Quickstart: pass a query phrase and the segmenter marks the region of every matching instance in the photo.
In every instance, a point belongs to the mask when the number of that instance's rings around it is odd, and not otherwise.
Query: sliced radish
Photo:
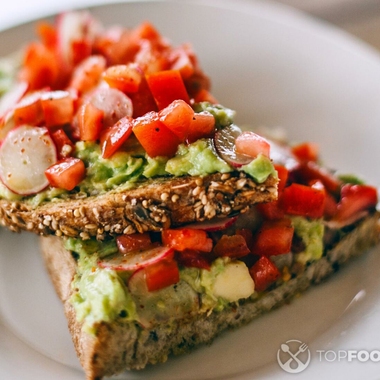
[[[232,166],[235,167],[240,167],[247,164],[251,162],[253,158],[250,156],[236,152],[235,142],[236,138],[242,134],[241,129],[237,126],[233,124],[217,131],[213,139],[215,148],[220,157]]]
[[[48,180],[45,175],[45,170],[57,161],[57,154],[55,145],[46,128],[23,125],[10,131],[3,142],[0,148],[0,177],[4,184],[12,191],[18,194],[25,195],[35,194],[42,190],[49,185]]]
[[[186,228],[196,229],[200,229],[205,231],[208,232],[214,232],[224,230],[233,225],[236,221],[238,217],[234,215],[234,217],[223,218],[210,220],[211,221],[206,221],[194,223],[186,226]]]
[[[122,92],[116,89],[107,87],[99,87],[94,93],[91,97],[90,102],[97,108],[104,112],[104,129],[113,125],[119,120],[124,117],[132,117],[133,112],[133,108],[131,99],[126,95]]]
[[[106,258],[99,261],[98,265],[103,268],[111,269],[119,271],[135,271],[139,269],[155,263],[165,258],[168,258],[175,253],[172,248],[164,246],[158,246],[146,250],[140,251],[134,251],[130,252],[126,255],[117,254]]]
[[[281,165],[285,167],[290,171],[291,171],[299,167],[299,162],[288,146],[283,145],[270,140],[268,140],[270,144],[271,150],[271,158],[275,165],[276,164]]]
[[[100,24],[91,16],[89,12],[83,11],[79,11],[75,12],[66,12],[59,15],[57,19],[57,24],[58,46],[64,70],[68,70],[71,69],[74,63],[74,43],[84,41],[92,41],[100,29]]]

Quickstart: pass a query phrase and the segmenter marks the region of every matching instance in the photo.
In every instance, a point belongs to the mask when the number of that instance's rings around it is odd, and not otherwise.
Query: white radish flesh
[[[23,125],[12,130],[8,133],[0,148],[0,177],[4,184],[12,191],[21,195],[29,195],[37,193],[49,185],[49,183],[45,175],[45,170],[57,161],[57,154],[55,145],[46,128]]]

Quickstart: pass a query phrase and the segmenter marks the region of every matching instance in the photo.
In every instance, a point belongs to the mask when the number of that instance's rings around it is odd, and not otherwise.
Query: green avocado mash
[[[128,140],[122,151],[116,153],[109,159],[102,158],[100,145],[94,142],[88,142],[80,141],[75,144],[74,156],[81,159],[85,163],[86,169],[86,178],[71,192],[60,189],[49,187],[35,195],[24,198],[35,207],[45,201],[68,198],[72,196],[81,197],[100,194],[116,188],[125,189],[134,187],[137,181],[147,178],[153,178],[159,176],[209,175],[216,172],[225,173],[235,170],[216,153],[211,139],[201,139],[191,144],[181,144],[173,158],[161,157],[150,158],[133,135]],[[250,175],[256,182],[261,183],[265,181],[269,175],[277,175],[272,163],[267,157],[259,155],[255,160],[239,169]],[[195,112],[207,111],[214,115],[216,122],[216,128],[222,128],[232,123],[235,112],[220,105],[215,105],[205,102],[194,105]],[[14,200],[23,198],[0,186],[0,196],[5,199]]]

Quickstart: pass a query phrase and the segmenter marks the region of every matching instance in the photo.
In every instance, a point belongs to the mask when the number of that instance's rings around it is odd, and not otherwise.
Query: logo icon
[[[285,371],[289,373],[299,373],[305,370],[308,366],[310,362],[311,356],[310,351],[307,344],[302,342],[298,340],[289,340],[282,344],[280,348],[277,353],[277,360],[280,367]]]

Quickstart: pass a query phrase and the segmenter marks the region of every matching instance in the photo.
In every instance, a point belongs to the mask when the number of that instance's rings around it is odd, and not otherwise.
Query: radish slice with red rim
[[[129,271],[133,272],[137,270],[156,263],[161,260],[170,258],[173,256],[174,252],[172,248],[164,246],[157,246],[141,251],[134,251],[130,252],[126,255],[122,255],[119,253],[112,256],[107,257],[99,261],[98,265],[103,268],[115,270],[120,271]]]
[[[219,130],[215,133],[213,141],[214,143],[215,149],[219,156],[229,164],[234,167],[237,168],[250,163],[254,159],[247,155],[236,152],[235,145],[235,141],[237,137],[241,135],[242,132],[240,128],[234,124],[232,124]]]
[[[48,179],[45,175],[45,170],[57,161],[57,154],[55,145],[46,128],[23,125],[12,130],[8,133],[0,148],[0,176],[3,183],[12,191],[21,195],[31,195],[39,192],[49,185]]]
[[[234,216],[235,217],[229,217],[225,218],[215,219],[208,221],[194,223],[186,226],[186,228],[199,229],[203,230],[207,232],[213,232],[220,231],[224,230],[233,225],[236,221],[238,217]]]

